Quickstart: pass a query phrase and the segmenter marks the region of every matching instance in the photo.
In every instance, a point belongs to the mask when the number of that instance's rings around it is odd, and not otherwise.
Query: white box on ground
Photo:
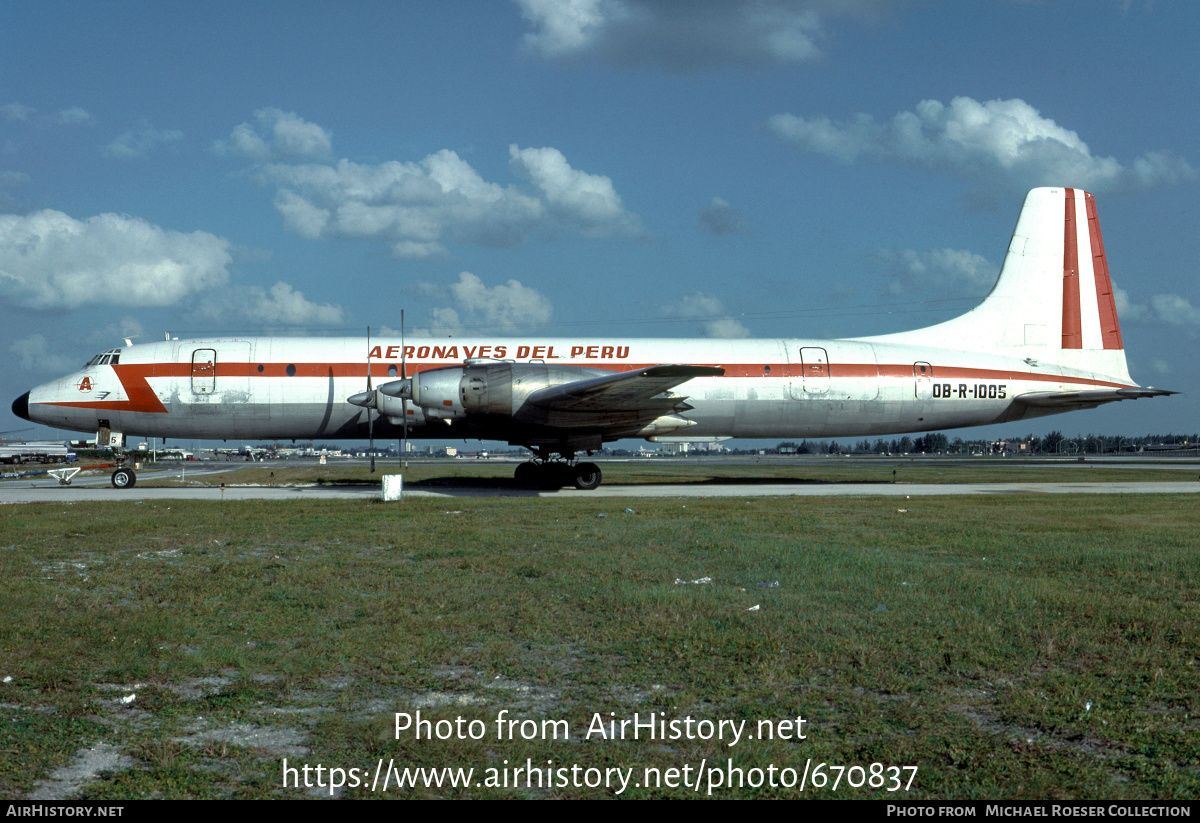
[[[382,498],[383,502],[395,501],[402,498],[403,484],[402,474],[394,474],[392,475],[384,475],[382,478]]]

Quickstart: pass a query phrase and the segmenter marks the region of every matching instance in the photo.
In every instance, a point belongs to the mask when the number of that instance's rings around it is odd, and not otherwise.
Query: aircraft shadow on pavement
[[[634,490],[640,487],[651,486],[716,486],[739,485],[764,486],[777,485],[847,485],[890,484],[895,481],[889,479],[854,479],[836,480],[796,477],[766,477],[751,475],[718,475],[709,477],[664,477],[634,482],[605,480],[603,488],[619,487]],[[512,478],[455,477],[449,476],[418,480],[405,483],[408,488],[424,490],[453,489],[523,489],[528,487],[519,486]]]

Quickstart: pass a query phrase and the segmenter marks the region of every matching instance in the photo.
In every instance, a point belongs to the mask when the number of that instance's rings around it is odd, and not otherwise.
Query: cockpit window
[[[119,350],[112,350],[95,356],[85,364],[85,368],[101,365],[116,365],[119,361]]]

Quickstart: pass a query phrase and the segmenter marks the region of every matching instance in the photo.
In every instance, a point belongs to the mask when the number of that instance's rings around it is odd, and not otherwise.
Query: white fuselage
[[[672,434],[682,437],[835,437],[937,430],[993,423],[1052,413],[1012,402],[1021,393],[1121,388],[1132,385],[1103,375],[1011,354],[989,354],[892,342],[881,338],[837,340],[587,339],[566,338],[409,340],[403,352],[399,340],[352,338],[255,338],[175,340],[116,349],[117,363],[102,362],[33,389],[28,396],[29,419],[55,427],[92,432],[105,428],[131,436],[256,439],[367,438],[367,411],[346,401],[367,387],[368,354],[373,385],[478,358],[621,371],[675,363],[721,367],[724,376],[693,378],[673,390],[692,407],[679,415],[694,424]],[[406,408],[410,437],[511,439],[503,420],[436,420],[410,402]],[[376,415],[373,432],[379,437],[398,436],[400,418]]]

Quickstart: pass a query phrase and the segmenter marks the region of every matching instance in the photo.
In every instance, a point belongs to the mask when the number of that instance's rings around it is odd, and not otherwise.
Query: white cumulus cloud
[[[525,43],[532,49],[548,57],[555,57],[587,50],[601,37],[605,29],[613,19],[623,17],[626,13],[624,4],[610,0],[518,0],[522,10],[522,16],[535,28],[534,32],[525,35]]]
[[[553,309],[549,300],[536,289],[526,286],[514,279],[489,287],[476,275],[465,271],[460,273],[457,282],[447,286],[425,283],[418,287],[423,295],[451,301],[454,305],[434,308],[431,312],[428,329],[421,329],[416,332],[437,336],[456,335],[462,333],[479,333],[483,331],[513,332],[546,323],[550,320]]]
[[[663,307],[663,315],[699,320],[704,335],[712,338],[737,339],[749,337],[751,332],[738,320],[727,314],[721,300],[713,295],[701,292],[693,292],[682,296]]]
[[[42,334],[35,334],[13,341],[8,347],[8,351],[15,356],[17,364],[24,371],[54,373],[65,373],[76,370],[82,365],[79,358],[52,352],[46,339]]]
[[[91,122],[92,118],[88,112],[80,107],[71,107],[71,108],[60,110],[54,117],[55,122],[62,125],[83,125]]]
[[[1156,316],[1162,321],[1170,325],[1179,326],[1193,326],[1200,325],[1200,308],[1194,307],[1187,298],[1173,294],[1158,294],[1151,298],[1150,305]]]
[[[995,282],[999,269],[984,257],[969,251],[945,248],[933,250],[887,249],[875,252],[875,259],[885,266],[892,276],[886,288],[889,294],[897,295],[914,290],[935,289],[942,293],[969,296],[985,294]]]
[[[0,300],[10,304],[37,309],[77,308],[88,305],[166,306],[174,304],[188,294],[226,283],[231,256],[227,240],[205,232],[183,233],[164,229],[128,215],[103,214],[80,221],[52,209],[25,215],[0,215]]]
[[[1187,297],[1171,293],[1161,293],[1153,295],[1147,303],[1136,303],[1124,289],[1117,287],[1114,282],[1113,289],[1114,299],[1119,321],[1146,322],[1177,327],[1200,327],[1200,307],[1195,307]]]
[[[641,231],[640,221],[624,209],[621,199],[617,194],[609,177],[591,174],[572,168],[558,150],[552,148],[520,149],[515,145],[510,145],[510,167],[514,173],[532,182],[551,212],[564,222],[578,226],[585,234],[635,234]]]
[[[158,130],[147,122],[142,122],[135,128],[121,134],[104,148],[104,154],[115,159],[133,159],[143,157],[157,146],[178,141],[183,138],[182,132],[177,130]]]
[[[60,110],[53,114],[43,115],[32,107],[16,102],[0,106],[0,114],[6,121],[25,123],[41,126],[46,124],[70,126],[81,125],[86,125],[92,122],[92,115],[79,106]]]
[[[1148,306],[1134,303],[1125,290],[1116,286],[1115,281],[1112,285],[1113,289],[1114,303],[1116,308],[1119,321],[1144,319],[1149,313]]]
[[[980,101],[958,96],[947,105],[933,99],[920,102],[913,111],[898,112],[890,121],[878,122],[870,115],[860,113],[849,121],[835,122],[826,117],[805,118],[790,114],[774,115],[768,126],[779,137],[809,151],[830,156],[848,163],[866,156],[923,168],[946,170],[979,184],[997,184],[1019,192],[1035,186],[1058,185],[1080,186],[1094,192],[1148,188],[1197,179],[1197,168],[1166,151],[1147,152],[1126,166],[1114,158],[1095,155],[1075,131],[1064,128],[1021,99]]]
[[[744,233],[748,230],[744,216],[740,210],[736,208],[720,197],[713,197],[708,205],[701,209],[698,214],[698,222],[702,232],[713,236],[740,234]]]
[[[680,2],[676,0],[518,0],[523,17],[533,30],[525,35],[524,44],[529,51],[550,59],[591,58],[622,65],[659,64],[678,71],[727,64],[758,65],[810,61],[822,55],[821,44],[825,38],[823,19],[833,16],[864,16],[888,7],[877,0],[830,2],[826,0],[726,0],[722,2]]]
[[[7,121],[14,122],[29,122],[36,115],[36,110],[26,105],[14,102],[0,106],[0,113]]]
[[[304,120],[296,114],[273,107],[268,107],[254,112],[256,124],[243,123],[234,128],[228,140],[216,142],[213,147],[216,152],[222,154],[237,154],[256,161],[266,161],[275,159],[296,160],[325,159],[331,155],[332,139],[328,131],[313,123]]]
[[[97,328],[88,334],[88,341],[97,345],[111,347],[115,342],[127,337],[134,340],[141,337],[145,334],[145,329],[142,323],[136,318],[132,316],[124,316],[113,322]]]
[[[205,300],[200,310],[205,316],[216,319],[233,317],[253,322],[260,327],[293,326],[336,326],[347,322],[347,313],[341,306],[327,303],[316,303],[306,298],[303,292],[296,290],[288,283],[280,281],[268,289],[255,286],[240,286],[226,290]]]
[[[486,180],[455,152],[443,149],[417,162],[356,163],[342,158],[336,163],[269,163],[260,169],[260,181],[277,186],[275,205],[288,227],[300,235],[312,239],[335,236],[378,240],[388,243],[397,257],[420,258],[444,254],[448,243],[465,242],[494,247],[517,246],[533,234],[553,234],[566,228],[588,236],[641,234],[641,221],[624,207],[609,178],[573,169],[560,152],[552,148],[526,149],[511,146],[509,167],[530,185],[504,185]]]

